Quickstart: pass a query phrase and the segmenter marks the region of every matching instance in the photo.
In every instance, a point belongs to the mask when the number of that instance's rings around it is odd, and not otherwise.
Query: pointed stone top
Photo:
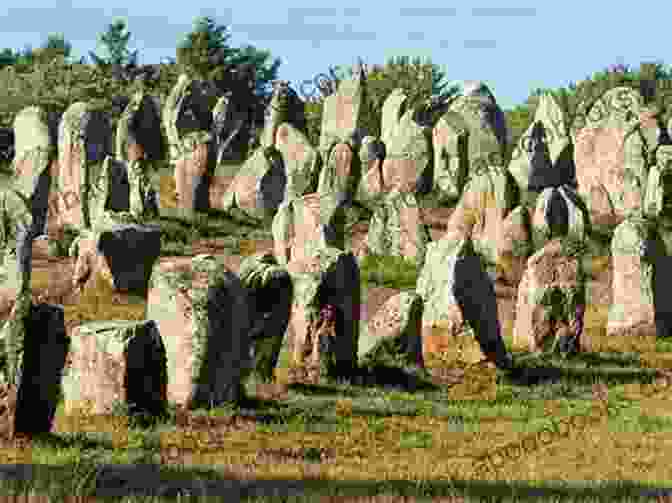
[[[494,96],[487,85],[483,81],[477,80],[465,80],[463,83],[463,95],[466,97],[472,97],[484,99],[494,104],[497,104]]]

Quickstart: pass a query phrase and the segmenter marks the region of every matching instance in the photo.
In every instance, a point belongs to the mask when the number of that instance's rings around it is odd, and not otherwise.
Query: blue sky
[[[359,55],[369,64],[384,63],[389,57],[400,55],[430,57],[445,70],[450,81],[477,79],[487,82],[502,107],[508,108],[524,101],[534,87],[558,87],[579,80],[611,64],[622,63],[637,67],[641,61],[661,61],[670,65],[669,25],[672,18],[672,2],[658,3],[653,9],[635,9],[628,3],[568,0],[541,5],[532,3],[517,4],[457,2],[437,2],[420,5],[389,0],[366,7],[340,2],[339,8],[323,8],[318,3],[298,5],[287,2],[242,2],[236,7],[226,8],[219,2],[200,1],[197,7],[189,2],[153,1],[133,3],[127,0],[117,0],[114,8],[99,0],[78,1],[6,0],[0,8],[0,48],[22,49],[27,43],[38,48],[52,32],[61,32],[73,46],[73,54],[80,58],[96,48],[98,35],[117,17],[125,18],[131,35],[129,49],[139,49],[139,63],[158,63],[162,57],[175,57],[175,46],[192,28],[195,17],[207,15],[230,27],[232,46],[250,44],[269,51],[283,61],[278,76],[295,84],[327,70],[330,65],[351,65]]]

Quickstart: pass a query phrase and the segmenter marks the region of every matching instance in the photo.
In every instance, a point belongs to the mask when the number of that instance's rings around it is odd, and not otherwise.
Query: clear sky
[[[283,61],[278,76],[295,84],[326,71],[330,65],[351,65],[359,55],[368,64],[383,63],[390,57],[401,55],[430,57],[445,70],[450,81],[479,79],[487,82],[503,109],[524,102],[532,88],[565,86],[611,64],[622,63],[637,67],[641,61],[661,61],[670,65],[670,24],[672,20],[672,2],[655,2],[645,9],[633,3],[566,0],[562,2],[508,4],[504,3],[438,2],[419,4],[389,0],[361,7],[343,0],[337,8],[323,8],[319,3],[298,5],[287,2],[240,2],[234,7],[224,7],[222,2],[188,2],[115,0],[115,8],[100,0],[76,1],[6,0],[0,4],[0,48],[22,49],[27,43],[38,48],[52,32],[62,33],[73,46],[73,55],[78,58],[95,49],[98,37],[116,17],[125,18],[131,35],[129,49],[139,49],[139,63],[158,63],[164,57],[175,57],[175,47],[192,28],[195,17],[207,15],[230,27],[232,46],[249,44],[269,51]]]

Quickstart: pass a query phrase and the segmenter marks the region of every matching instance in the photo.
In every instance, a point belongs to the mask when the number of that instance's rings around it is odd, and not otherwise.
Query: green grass
[[[173,407],[166,419],[145,427],[127,420],[122,406],[115,415],[96,417],[79,416],[70,424],[59,405],[54,433],[35,442],[29,463],[43,465],[31,488],[49,490],[50,494],[91,495],[109,476],[99,468],[106,464],[159,464],[171,444],[177,447],[186,464],[175,466],[164,463],[160,466],[161,477],[178,479],[185,488],[189,479],[225,480],[238,467],[248,464],[261,452],[277,453],[275,461],[257,462],[258,479],[306,479],[299,474],[312,470],[333,481],[312,487],[313,494],[327,495],[331,489],[354,496],[383,490],[377,482],[389,478],[396,480],[423,480],[423,485],[413,487],[406,482],[389,482],[388,494],[421,496],[459,494],[485,495],[510,494],[515,487],[523,495],[538,487],[567,496],[587,495],[604,488],[584,475],[592,468],[587,464],[572,470],[574,482],[554,491],[553,484],[516,477],[520,462],[506,465],[512,480],[490,481],[491,485],[469,478],[469,464],[449,480],[451,460],[480,453],[538,431],[549,425],[549,409],[555,418],[587,414],[594,405],[593,385],[607,385],[610,414],[604,426],[590,430],[603,436],[633,434],[609,454],[640,453],[643,463],[654,453],[645,438],[672,431],[671,406],[649,406],[642,400],[635,400],[631,387],[652,383],[654,371],[640,366],[636,357],[617,355],[580,355],[569,360],[518,353],[525,378],[513,378],[495,373],[496,398],[489,400],[451,398],[449,385],[420,386],[410,390],[405,381],[376,386],[329,381],[319,386],[295,385],[288,387],[286,399],[280,401],[255,399],[258,383],[251,379],[246,384],[247,399],[240,404],[193,412],[200,424],[189,426],[180,423]],[[600,453],[600,448],[579,437],[557,441],[553,444],[557,450]],[[437,466],[446,467],[446,472],[433,479],[424,474],[419,464],[410,460],[431,459]],[[238,430],[205,425],[205,421],[227,420],[245,420],[249,426]],[[664,485],[665,479],[645,480],[639,473],[625,471],[634,483]],[[139,492],[142,486],[127,479],[127,486]],[[3,492],[13,483],[1,482]],[[637,456],[631,457],[631,468],[637,464]],[[148,477],[144,488],[153,485]],[[591,470],[601,473],[597,464]]]

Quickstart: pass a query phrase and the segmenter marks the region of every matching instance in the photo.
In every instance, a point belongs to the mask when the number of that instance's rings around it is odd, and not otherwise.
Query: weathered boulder
[[[357,200],[365,203],[371,199],[377,197],[383,189],[382,170],[382,163],[386,154],[385,144],[379,139],[372,136],[365,136],[362,140],[362,144],[358,153],[360,161],[362,176],[358,185]]]
[[[14,396],[13,404],[8,404],[15,409],[9,411],[8,433],[11,438],[17,433],[22,434],[35,434],[50,432],[60,396],[62,376],[70,341],[66,333],[63,306],[47,304],[32,304],[28,298],[25,302],[17,301],[9,318],[0,332],[0,345],[6,358],[3,379],[3,387],[7,387]]]
[[[576,330],[583,323],[581,306],[585,306],[585,275],[580,258],[571,254],[571,250],[565,248],[566,241],[562,239],[553,239],[529,258],[526,269],[519,287],[514,330],[514,346],[527,349],[532,352],[567,349],[571,352],[579,350],[580,332]]]
[[[106,229],[93,231],[82,235],[77,243],[77,258],[73,280],[73,284],[78,287],[84,287],[88,280],[99,274],[108,281],[113,290],[123,292],[135,292],[145,296],[154,264],[160,255],[161,247],[161,229],[157,226],[130,224],[118,224]]]
[[[664,278],[664,273],[669,271],[669,261],[667,252],[656,227],[656,221],[630,217],[616,227],[612,241],[611,248],[613,259],[613,279],[612,284],[613,300],[609,312],[607,331],[607,336],[648,337],[655,337],[658,331],[657,324],[663,313],[667,317],[672,310],[665,282],[670,280]]]
[[[53,122],[43,108],[29,107],[18,113],[13,124],[16,137],[16,154],[12,163],[12,170],[14,175],[0,193],[0,218],[2,222],[0,236],[0,245],[2,256],[2,270],[0,277],[3,286],[15,290],[18,295],[29,292],[33,244],[34,239],[48,230],[50,223],[54,223],[53,212],[49,223],[49,205],[53,171],[57,169]]]
[[[242,284],[248,289],[254,313],[252,317],[254,324],[250,333],[254,371],[260,378],[267,381],[273,379],[273,371],[276,366],[289,320],[292,302],[292,284],[291,279],[285,267],[279,265],[271,253],[265,252],[246,257],[241,264],[239,274]]]
[[[246,103],[244,97],[231,92],[219,98],[212,111],[213,117],[213,135],[216,146],[216,164],[219,165],[224,162],[242,162],[247,156],[249,137],[249,124],[251,116],[250,109],[251,103]]]
[[[135,160],[128,162],[115,160],[108,156],[104,161],[98,181],[92,185],[90,210],[91,214],[91,222],[94,227],[100,227],[115,221],[119,213],[127,213],[129,217],[140,220],[149,217],[159,217],[160,203],[157,190],[153,186],[146,171],[144,162],[140,160]]]
[[[514,223],[511,219],[504,225],[511,212],[517,204],[517,196],[515,182],[510,173],[501,167],[474,164],[472,168],[470,179],[455,210],[451,215],[448,222],[445,236],[451,235],[456,239],[471,238],[475,248],[484,260],[484,265],[493,279],[497,281],[501,254],[507,252],[513,253],[512,244],[507,237],[507,232]]]
[[[358,64],[351,78],[341,81],[336,93],[325,98],[322,115],[322,124],[320,132],[319,151],[324,165],[320,172],[317,193],[325,193],[335,191],[346,191],[350,193],[355,189],[359,181],[361,169],[357,153],[362,143],[363,133],[361,127],[365,106],[365,75],[362,66]]]
[[[13,160],[15,153],[15,141],[14,132],[12,128],[0,128],[0,160],[7,162],[11,162]]]
[[[318,152],[310,143],[305,133],[289,123],[282,123],[277,128],[274,146],[281,153],[286,179],[285,192],[282,201],[288,201],[316,190],[321,165]]]
[[[438,121],[432,132],[434,155],[434,186],[441,200],[449,203],[457,201],[461,196],[466,182],[469,169],[469,127],[462,115],[454,111],[447,111]]]
[[[272,146],[265,149],[257,149],[245,162],[226,191],[221,201],[211,201],[212,206],[225,211],[229,211],[234,208],[238,208],[250,217],[262,220],[273,216],[284,199],[287,185],[287,177],[281,153]]]
[[[534,205],[537,194],[547,188],[568,185],[576,186],[576,176],[573,155],[573,146],[562,108],[557,104],[552,95],[545,93],[540,96],[533,122],[520,139],[513,151],[511,160],[507,168],[514,177],[520,189],[521,201],[530,205]]]
[[[369,227],[366,243],[369,253],[378,255],[404,257],[413,261],[421,268],[424,261],[427,245],[431,240],[428,230],[424,224],[416,196],[412,193],[402,193],[394,190],[386,195],[374,212]]]
[[[127,162],[140,159],[151,162],[165,159],[167,148],[161,130],[161,115],[156,103],[152,97],[141,92],[137,92],[132,97],[118,121],[116,135],[116,159]]]
[[[541,249],[545,243],[557,237],[566,237],[580,243],[587,241],[590,231],[590,223],[588,211],[585,204],[578,195],[571,187],[564,185],[545,189],[538,198],[532,219],[532,238],[535,251]]]
[[[494,285],[487,273],[480,257],[476,252],[470,238],[455,239],[448,235],[439,241],[429,243],[424,266],[418,279],[416,291],[424,300],[424,309],[422,318],[423,332],[423,355],[426,360],[428,356],[452,352],[455,339],[468,336],[471,328],[485,357],[501,366],[508,366],[510,362],[502,339]]]
[[[505,115],[489,88],[482,81],[465,81],[463,88],[463,94],[450,104],[449,110],[457,113],[462,116],[468,129],[468,153],[469,175],[472,165],[484,163],[493,166],[498,166],[502,165],[508,137]]]
[[[359,267],[353,254],[331,247],[326,247],[317,250],[313,255],[300,260],[292,260],[287,267],[293,283],[293,303],[289,326],[289,345],[294,366],[317,364],[323,372],[332,377],[351,377],[357,365],[357,356],[361,292]],[[333,307],[324,309],[328,305]]]
[[[320,173],[318,184],[317,193],[321,194],[334,193],[342,193],[344,197],[352,200],[361,177],[361,165],[359,156],[355,154],[349,144],[345,143],[339,143],[331,149],[326,163]]]
[[[347,143],[354,152],[359,148],[358,143],[351,140],[358,139],[366,104],[366,77],[362,65],[357,65],[351,77],[340,82],[336,93],[326,97],[323,104],[322,121],[320,132],[319,150],[324,160],[329,159],[331,155],[331,151],[338,143]]]
[[[387,300],[368,323],[368,337],[359,341],[359,354],[360,362],[371,361],[381,364],[392,363],[403,365],[409,365],[424,366],[422,351],[422,330],[423,300],[419,295],[413,292],[401,292]]]
[[[110,414],[116,401],[128,404],[132,412],[144,412],[157,415],[165,410],[167,377],[166,353],[163,341],[154,320],[138,321],[93,322],[75,327],[71,336],[70,352],[68,356],[69,364],[63,377],[64,406],[67,415],[92,406],[90,412],[96,414]]]
[[[431,129],[415,122],[415,109],[406,109],[407,97],[401,89],[396,89],[388,97],[383,107],[382,129],[381,138],[385,145],[386,154],[382,166],[383,187],[385,191],[397,190],[401,192],[416,192],[424,194],[431,190],[431,178],[432,174]]]
[[[342,201],[338,194],[321,194],[313,193],[298,199],[294,199],[281,205],[273,221],[272,228],[274,243],[275,256],[279,264],[284,265],[291,261],[304,259],[312,255],[315,250],[328,247],[333,247],[343,250],[345,245],[345,230],[344,232],[346,202]]]
[[[215,203],[217,208],[227,212],[237,207],[250,217],[262,220],[273,217],[280,203],[313,192],[317,186],[321,160],[317,150],[309,143],[305,131],[305,116],[303,103],[286,81],[278,81],[275,86],[271,100],[266,110],[264,129],[261,136],[261,145],[243,165],[220,201]]]
[[[202,211],[209,207],[209,195],[210,179],[216,160],[211,129],[213,120],[211,111],[217,98],[205,82],[192,79],[185,75],[181,75],[164,105],[163,118],[170,148],[170,158],[174,168],[176,188],[178,199],[178,208],[188,215],[195,210]]]
[[[236,401],[243,397],[242,381],[250,372],[250,333],[252,326],[252,309],[248,294],[238,277],[225,266],[222,260],[210,255],[199,255],[190,260],[176,260],[157,264],[153,270],[147,305],[147,318],[155,320],[166,348],[168,374],[167,395],[169,401],[195,408],[199,406],[216,406],[226,401]]]
[[[611,229],[629,215],[637,215],[641,211],[649,166],[648,153],[656,149],[660,129],[656,120],[657,110],[645,106],[642,96],[637,92],[627,87],[618,87],[608,91],[591,106],[586,118],[585,125],[574,133],[576,174],[579,194],[583,197],[589,210],[592,224],[597,227]]]
[[[296,92],[289,85],[288,81],[279,80],[274,82],[273,91],[270,101],[265,111],[264,126],[261,136],[261,147],[264,148],[276,145],[278,128],[284,123],[288,123],[297,131],[305,133],[306,128],[305,105]]]
[[[644,206],[644,212],[647,217],[652,218],[667,217],[672,216],[671,198],[672,194],[672,166],[672,146],[668,145],[661,145],[656,152],[656,164],[649,170],[645,195]]]
[[[91,184],[98,180],[105,156],[113,154],[113,133],[107,113],[85,102],[76,102],[68,107],[61,120],[58,133],[59,143],[59,167],[58,184],[61,202],[61,222],[79,228],[91,228],[91,222],[89,205]]]

